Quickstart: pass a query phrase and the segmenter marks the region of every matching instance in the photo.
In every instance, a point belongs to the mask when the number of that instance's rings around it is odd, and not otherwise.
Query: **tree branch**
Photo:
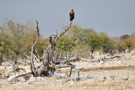
[[[39,38],[39,34],[38,21],[36,21],[37,27],[36,26],[37,30],[37,33],[36,40],[34,44],[32,42],[31,53],[31,70],[34,75],[36,74],[36,69],[34,64],[34,60],[32,59],[34,59],[33,55],[35,54],[33,54],[35,46]]]
[[[70,28],[72,24],[72,22],[70,22],[70,24],[68,28],[64,30],[66,31],[62,32],[56,39],[56,43],[58,41],[60,37],[66,33]]]

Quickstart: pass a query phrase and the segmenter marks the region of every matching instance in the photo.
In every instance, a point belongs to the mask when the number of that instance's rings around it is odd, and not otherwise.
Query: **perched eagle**
[[[75,14],[72,8],[69,14],[70,18],[70,23],[74,18],[74,14]]]

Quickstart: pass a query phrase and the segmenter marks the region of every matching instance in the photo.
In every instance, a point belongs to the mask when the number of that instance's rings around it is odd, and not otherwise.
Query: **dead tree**
[[[29,59],[31,60],[30,65],[31,72],[21,75],[14,77],[17,78],[23,76],[27,76],[27,74],[31,74],[35,77],[40,76],[42,76],[42,74],[47,73],[50,71],[53,74],[56,69],[59,69],[56,67],[61,66],[61,68],[66,66],[71,67],[70,72],[68,76],[70,77],[72,73],[72,69],[74,69],[76,71],[78,78],[80,73],[80,70],[76,69],[75,66],[76,65],[71,64],[70,61],[77,59],[78,59],[78,55],[77,58],[70,58],[68,61],[68,59],[61,62],[61,60],[58,64],[57,59],[56,55],[57,56],[54,52],[54,49],[57,43],[57,42],[61,36],[63,36],[70,28],[72,24],[72,21],[70,24],[67,29],[63,30],[65,31],[63,32],[59,35],[57,34],[53,36],[50,36],[49,39],[50,44],[47,49],[46,52],[44,49],[43,58],[42,56],[43,62],[41,65],[37,66],[35,64],[34,60],[35,58],[33,57],[38,56],[37,58],[39,58],[39,56],[38,55],[34,55],[35,46],[37,43],[39,39],[39,37],[40,33],[39,35],[38,21],[36,21],[37,27],[36,25],[37,32],[36,39],[34,43],[32,41],[31,52],[31,57]],[[28,57],[27,55],[24,56]],[[13,77],[12,81],[14,79]],[[36,54],[38,54],[37,52]]]
[[[2,65],[3,59],[2,53],[0,56],[0,65]]]
[[[26,72],[25,69],[18,67],[17,57],[14,57],[12,63],[12,72],[19,72],[21,70],[25,72]]]
[[[14,58],[12,64],[12,72],[20,71],[19,70],[17,60],[16,59],[18,58]]]
[[[34,76],[40,76],[36,73],[38,73],[35,66],[34,61],[34,52],[35,46],[39,39],[39,34],[38,21],[36,21],[37,26],[36,27],[37,31],[36,40],[33,44],[33,40],[32,42],[31,51],[31,61],[30,66],[31,64],[30,68],[33,75]]]
[[[56,61],[56,55],[54,53],[54,49],[57,43],[57,42],[61,36],[63,36],[70,28],[72,24],[72,21],[70,24],[67,29],[63,30],[65,31],[63,32],[59,35],[57,34],[53,36],[50,36],[49,39],[50,44],[47,49],[44,53],[43,58],[43,64],[42,64],[39,66],[35,67],[34,60],[33,55],[34,57],[34,52],[33,54],[35,47],[35,46],[39,38],[39,32],[38,23],[36,20],[37,25],[36,29],[37,27],[37,35],[36,40],[34,44],[32,44],[31,51],[31,71],[34,77],[35,76],[40,76],[44,73],[48,73],[49,71],[53,73],[51,74],[53,74],[55,70],[55,66],[57,62],[56,63],[57,59]],[[74,65],[71,64],[70,61],[66,60],[63,64],[63,65],[66,64],[70,66],[71,68],[70,75],[68,76],[71,76],[71,72],[73,68],[74,69],[77,71],[77,73],[79,73],[79,69],[78,72],[77,70]]]

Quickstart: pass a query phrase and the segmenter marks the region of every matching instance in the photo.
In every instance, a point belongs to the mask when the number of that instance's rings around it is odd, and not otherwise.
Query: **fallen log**
[[[10,80],[8,81],[10,82],[17,78],[24,76],[25,80],[27,80],[31,77],[32,73],[33,72],[30,72],[16,76]]]

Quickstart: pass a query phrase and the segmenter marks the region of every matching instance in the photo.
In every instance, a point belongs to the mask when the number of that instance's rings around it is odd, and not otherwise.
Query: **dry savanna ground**
[[[25,81],[22,80],[22,77],[18,78],[18,81],[17,81],[13,83],[8,82],[8,78],[0,78],[0,90],[135,90],[135,55],[134,55],[129,58],[130,54],[131,56],[133,52],[129,53],[123,54],[120,54],[118,55],[122,57],[110,59],[105,59],[104,61],[94,62],[82,60],[75,62],[72,63],[76,65],[76,68],[80,69],[80,79],[76,78],[76,74],[77,73],[73,72],[73,75],[69,78],[65,76],[65,72],[69,72],[69,68],[61,68],[59,71],[58,69],[56,75],[55,75],[48,77],[39,77],[32,79],[31,77],[29,80]],[[15,73],[11,72],[11,66],[9,62],[4,62],[2,66],[0,66],[0,71],[2,75],[3,76],[9,74],[7,75],[12,76],[16,74],[22,74],[26,72],[22,71]],[[29,66],[30,65],[23,66],[25,65],[20,65],[18,66],[23,68],[28,72],[30,71]],[[95,54],[95,59],[96,61],[99,57],[99,55],[97,54]],[[103,55],[106,56],[108,58],[111,56]],[[5,67],[6,65],[6,70],[4,69]],[[60,75],[60,79],[59,77]]]

